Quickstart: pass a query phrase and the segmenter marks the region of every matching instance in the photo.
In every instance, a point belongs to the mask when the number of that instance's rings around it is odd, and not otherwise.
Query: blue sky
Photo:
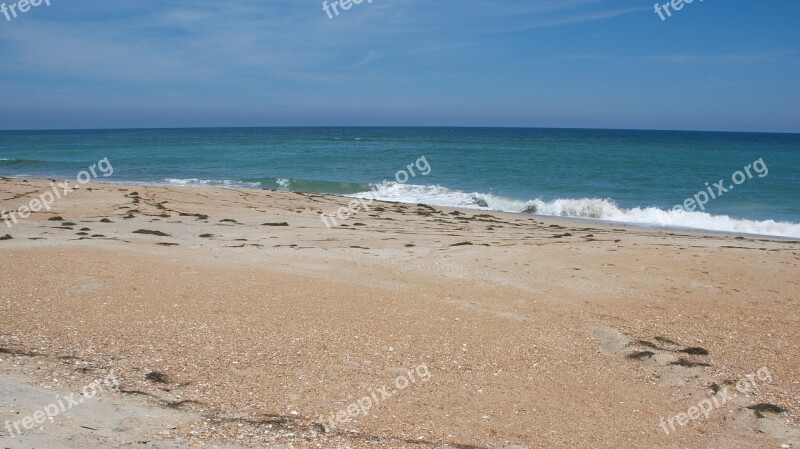
[[[800,132],[800,3],[796,0],[696,0],[663,22],[654,11],[654,0],[375,0],[358,5],[330,20],[318,0],[172,0],[52,0],[10,21],[0,14],[0,129],[232,126],[378,125],[571,127]]]

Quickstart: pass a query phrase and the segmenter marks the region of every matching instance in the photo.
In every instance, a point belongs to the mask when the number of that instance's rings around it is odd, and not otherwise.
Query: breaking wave
[[[724,232],[752,234],[800,238],[800,224],[770,220],[760,221],[734,218],[724,215],[713,215],[706,212],[678,210],[666,210],[654,207],[623,208],[610,199],[587,198],[577,199],[557,199],[550,201],[535,199],[526,201],[513,199],[485,193],[469,193],[434,185],[412,185],[386,182],[375,186],[370,190],[347,196],[408,203],[419,203],[443,206],[518,213],[528,213],[546,216],[592,219],[641,225],[686,228]]]

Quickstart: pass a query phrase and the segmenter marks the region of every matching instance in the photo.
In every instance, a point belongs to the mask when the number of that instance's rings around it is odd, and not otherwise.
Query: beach
[[[103,447],[127,447],[130,435],[155,447],[440,448],[685,448],[799,447],[800,396],[800,313],[798,309],[800,242],[770,237],[725,235],[497,212],[375,201],[329,229],[320,218],[350,204],[353,198],[255,189],[129,185],[91,182],[13,225],[0,224],[0,304],[0,379],[9,392],[0,402],[0,447]],[[68,411],[16,436],[5,426],[36,411],[36,402],[9,399],[33,388],[70,393],[113,372],[120,385],[99,394],[106,408],[72,428]],[[11,211],[52,187],[47,179],[4,178],[0,180],[0,208]],[[170,414],[169,426],[137,420],[135,432],[104,416],[131,409]],[[87,415],[94,402],[76,409]]]

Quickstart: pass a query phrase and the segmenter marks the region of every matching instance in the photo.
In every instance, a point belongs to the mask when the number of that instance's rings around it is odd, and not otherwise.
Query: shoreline
[[[780,241],[800,241],[800,237],[796,237],[742,232],[723,231],[701,228],[625,222],[592,218],[543,215],[533,213],[502,211],[485,208],[475,208],[459,206],[449,206],[433,204],[380,200],[375,199],[380,203],[409,205],[424,204],[428,206],[463,212],[476,213],[509,214],[514,216],[534,218],[546,221],[550,220],[559,221],[575,225],[587,224],[614,227],[630,227],[635,229],[669,233],[680,232],[701,235],[709,235],[733,237],[742,237],[750,239],[774,239]],[[242,186],[206,185],[172,185],[167,183],[127,181],[112,181],[92,180],[93,184],[129,187],[137,186],[146,187],[216,189],[233,190],[248,190],[293,194],[298,193],[335,198],[355,199],[360,198],[343,194],[319,193],[314,193]],[[19,177],[0,177],[0,179],[49,182],[55,178]],[[768,221],[779,223],[798,224],[793,222],[786,222],[771,220],[758,220],[747,218],[732,218],[736,220],[744,220],[761,222]]]

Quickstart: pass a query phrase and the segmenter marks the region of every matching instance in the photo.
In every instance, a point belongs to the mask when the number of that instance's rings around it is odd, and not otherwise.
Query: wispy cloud
[[[532,30],[542,28],[562,26],[609,19],[625,15],[644,11],[650,8],[630,8],[607,10],[588,13],[583,13],[562,17],[537,20],[533,20],[530,24],[514,29],[514,31]]]

